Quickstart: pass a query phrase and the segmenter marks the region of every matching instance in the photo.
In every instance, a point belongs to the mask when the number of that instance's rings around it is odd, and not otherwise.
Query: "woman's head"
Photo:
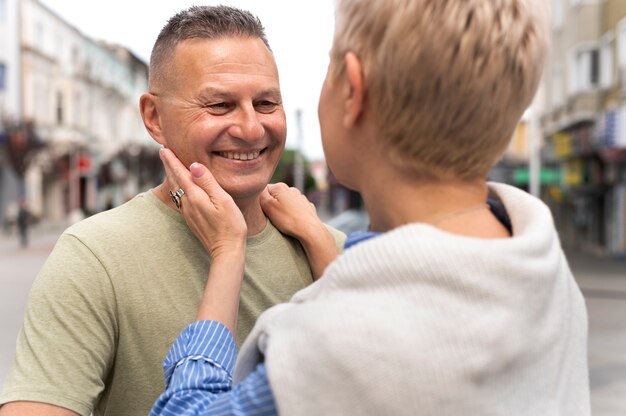
[[[516,124],[534,96],[541,74],[549,39],[548,10],[543,0],[337,0],[335,37],[332,51],[334,64],[328,76],[336,78],[346,71],[343,58],[347,52],[354,52],[361,60],[365,85],[367,91],[366,108],[372,114],[380,143],[388,152],[393,164],[408,173],[424,176],[470,180],[484,178],[506,148]]]

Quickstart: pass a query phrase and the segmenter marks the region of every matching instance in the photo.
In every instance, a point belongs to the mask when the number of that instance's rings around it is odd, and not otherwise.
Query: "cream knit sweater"
[[[457,236],[423,224],[407,225],[346,250],[326,271],[320,281],[295,295],[291,303],[276,306],[262,315],[242,349],[235,371],[235,383],[246,376],[264,356],[273,393],[280,413],[286,415],[552,415],[574,416],[590,414],[587,356],[587,322],[585,304],[562,252],[549,210],[538,200],[515,188],[499,184],[490,184],[490,191],[503,202],[511,218],[514,237],[507,239],[480,239]]]

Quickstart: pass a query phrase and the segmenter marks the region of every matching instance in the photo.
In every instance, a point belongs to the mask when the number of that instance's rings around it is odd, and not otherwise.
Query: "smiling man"
[[[17,415],[146,415],[164,386],[161,364],[171,343],[185,326],[195,319],[212,261],[186,225],[179,210],[184,209],[186,196],[183,189],[170,189],[166,182],[152,190],[141,194],[124,205],[92,217],[69,228],[61,236],[32,289],[11,372],[0,396],[0,416]],[[147,131],[157,142],[173,151],[184,164],[199,162],[206,165],[241,210],[247,226],[245,275],[241,290],[238,326],[238,345],[244,340],[259,314],[272,305],[289,300],[294,293],[311,283],[319,271],[312,272],[302,244],[278,231],[265,217],[258,199],[274,171],[285,144],[286,128],[276,65],[260,22],[251,14],[231,7],[193,7],[172,17],[160,33],[151,55],[149,91],[141,97],[140,108]],[[341,246],[344,236],[329,228],[328,240]]]
[[[267,222],[258,202],[259,194],[267,184],[277,164],[285,144],[286,126],[276,65],[264,37],[237,36],[217,39],[192,38],[181,41],[173,51],[166,42],[156,44],[151,61],[151,73],[158,74],[150,79],[150,92],[141,98],[141,107],[147,129],[156,141],[172,150],[187,166],[195,160],[205,164],[213,173],[225,190],[231,194],[246,217],[252,235],[262,230]],[[157,189],[158,195],[165,204],[170,200],[168,185],[164,184]]]

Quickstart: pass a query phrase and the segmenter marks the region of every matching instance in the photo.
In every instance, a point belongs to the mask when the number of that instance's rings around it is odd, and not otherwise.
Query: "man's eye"
[[[223,102],[219,102],[221,103],[217,103],[207,104],[206,107],[211,113],[218,114],[223,114],[230,110],[231,107],[230,104]]]
[[[255,104],[255,107],[259,112],[264,113],[269,113],[274,111],[278,105],[278,104],[275,103],[270,101],[260,101]]]

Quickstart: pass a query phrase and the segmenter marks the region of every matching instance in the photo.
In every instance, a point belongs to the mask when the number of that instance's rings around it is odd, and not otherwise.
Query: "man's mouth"
[[[242,160],[244,161],[257,159],[261,153],[262,154],[265,149],[260,151],[244,152],[216,152],[220,156],[229,159],[238,160]]]

